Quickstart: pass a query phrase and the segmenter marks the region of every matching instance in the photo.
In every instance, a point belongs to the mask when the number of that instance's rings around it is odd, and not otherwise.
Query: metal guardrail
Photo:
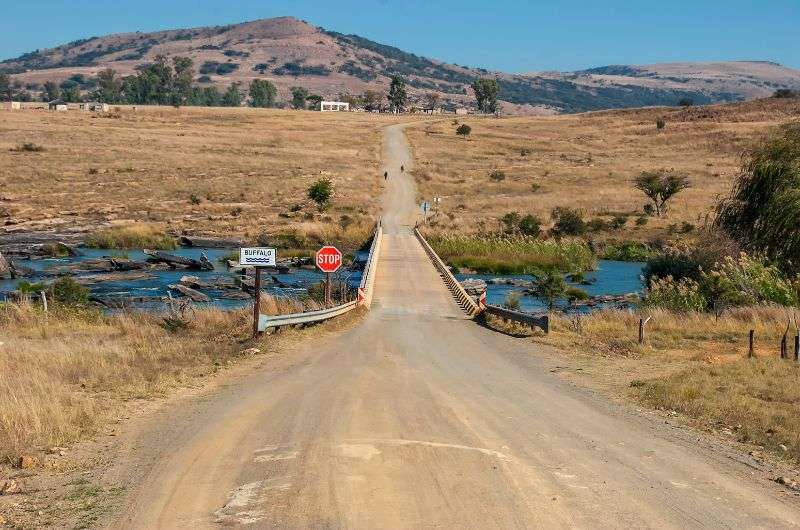
[[[549,315],[541,315],[539,316],[492,305],[485,305],[483,309],[484,313],[496,316],[505,320],[509,320],[533,327],[538,327],[546,333],[549,333]]]
[[[377,267],[382,241],[382,223],[379,219],[375,232],[367,261],[362,276],[361,282],[358,291],[358,298],[359,304],[370,308],[373,296],[374,285]]]
[[[307,324],[322,321],[339,316],[352,310],[359,306],[356,300],[331,308],[321,310],[283,315],[267,315],[261,314],[259,320],[259,331],[263,332],[268,328],[285,326],[290,325]]]
[[[262,332],[269,328],[278,328],[284,326],[315,323],[330,319],[351,311],[360,305],[370,306],[372,298],[375,273],[381,245],[382,233],[382,227],[379,219],[375,232],[368,259],[362,276],[362,280],[358,291],[359,295],[358,300],[351,301],[334,307],[321,310],[281,315],[259,315],[258,330]]]
[[[436,253],[421,233],[415,226],[414,233],[421,244],[445,282],[445,283],[454,296],[461,308],[470,316],[474,316],[480,313],[480,308],[471,296],[467,294],[463,287],[453,275],[447,266]]]

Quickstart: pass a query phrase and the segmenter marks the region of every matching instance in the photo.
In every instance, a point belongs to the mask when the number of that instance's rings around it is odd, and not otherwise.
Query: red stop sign
[[[322,271],[328,273],[336,272],[342,266],[342,253],[336,248],[332,246],[324,246],[316,253],[316,263],[318,268]]]

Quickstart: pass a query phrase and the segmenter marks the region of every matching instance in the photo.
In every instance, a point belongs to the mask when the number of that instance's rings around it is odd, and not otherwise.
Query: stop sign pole
[[[336,247],[330,246],[323,246],[316,254],[316,264],[319,269],[325,273],[325,303],[327,307],[332,304],[331,295],[332,286],[331,283],[331,274],[335,272],[341,267],[342,261],[342,253]]]

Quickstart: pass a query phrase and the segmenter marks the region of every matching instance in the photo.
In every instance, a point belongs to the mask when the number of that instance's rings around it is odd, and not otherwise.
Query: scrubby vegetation
[[[513,237],[499,236],[441,236],[436,235],[428,237],[429,243],[444,261],[459,269],[472,270],[481,273],[522,274],[534,274],[541,271],[553,269],[564,272],[573,272],[593,269],[596,264],[596,259],[588,245],[579,240],[543,240],[528,236]]]
[[[164,250],[177,248],[177,242],[176,238],[153,225],[143,224],[135,224],[124,226],[114,227],[98,231],[88,236],[85,242],[86,246],[90,248],[125,249],[160,249]]]

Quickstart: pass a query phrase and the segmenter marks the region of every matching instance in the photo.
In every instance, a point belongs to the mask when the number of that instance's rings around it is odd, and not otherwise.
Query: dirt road
[[[389,175],[385,198],[386,237],[377,276],[375,302],[366,320],[351,329],[300,345],[279,367],[265,367],[203,399],[172,410],[155,419],[130,449],[146,455],[138,488],[126,500],[127,510],[113,528],[201,528],[238,525],[256,528],[642,528],[787,528],[800,524],[800,507],[775,485],[751,476],[750,470],[712,444],[696,443],[695,435],[614,404],[565,382],[552,373],[549,357],[529,351],[531,345],[490,331],[465,319],[410,231],[417,209],[411,176],[399,173],[399,165],[412,166],[401,127],[394,126],[386,130],[385,160]]]

